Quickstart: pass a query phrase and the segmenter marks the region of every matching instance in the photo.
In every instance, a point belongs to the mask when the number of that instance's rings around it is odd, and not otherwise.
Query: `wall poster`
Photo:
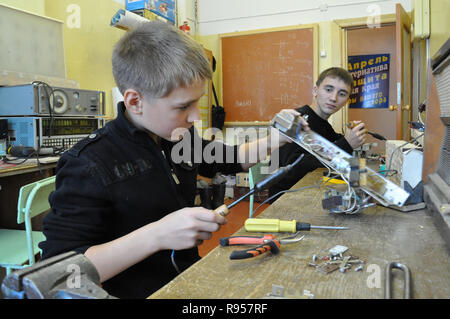
[[[357,55],[348,57],[348,70],[352,75],[354,82],[354,87],[351,93],[349,101],[349,108],[388,108],[389,98],[389,76],[390,54],[378,54],[374,55]]]

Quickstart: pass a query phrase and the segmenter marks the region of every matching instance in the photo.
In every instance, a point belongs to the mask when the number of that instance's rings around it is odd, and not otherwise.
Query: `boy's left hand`
[[[293,109],[284,109],[279,112],[279,113],[283,112],[287,112],[291,113],[299,118],[303,130],[307,131],[311,130],[310,129],[308,122],[302,117],[300,113]],[[272,127],[271,128],[271,134],[275,134],[273,135],[278,137],[279,145],[280,147],[287,143],[291,143],[293,141],[282,134],[280,134],[278,130]]]

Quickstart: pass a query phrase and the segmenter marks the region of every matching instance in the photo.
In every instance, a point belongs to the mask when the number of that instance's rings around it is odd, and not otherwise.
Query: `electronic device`
[[[52,116],[56,117],[67,116],[103,116],[105,113],[105,97],[104,92],[100,91],[85,90],[69,88],[56,87],[52,87],[45,83],[36,81],[31,84],[0,87],[0,114],[3,116]]]
[[[368,167],[365,167],[364,174],[364,182],[359,185],[352,185],[352,182],[356,166],[359,176],[359,171],[358,164],[353,164],[354,158],[349,154],[318,134],[311,130],[307,131],[302,130],[300,122],[298,117],[289,112],[283,111],[276,115],[270,125],[279,130],[280,133],[287,137],[313,155],[326,167],[337,172],[348,182],[350,191],[347,195],[353,198],[354,207],[362,207],[368,204],[364,200],[357,196],[353,188],[354,187],[361,189],[379,202],[384,206],[388,206],[392,205],[403,206],[410,194],[394,183],[388,180],[372,170]],[[346,209],[351,213],[357,212],[352,209]]]
[[[387,171],[388,175],[391,175],[390,179],[395,183],[403,187],[404,187],[403,181],[404,175],[411,174],[411,170],[416,175],[420,176],[420,181],[422,173],[422,160],[417,158],[418,162],[414,163],[411,163],[411,154],[415,154],[416,152],[410,153],[411,150],[416,150],[423,153],[423,147],[401,140],[387,140],[385,144],[386,146],[386,168],[388,168],[392,171]],[[405,163],[407,165],[405,168]],[[416,158],[415,156],[412,157]]]
[[[427,210],[447,246],[447,250],[450,254],[450,92],[449,88],[450,78],[450,37],[436,53],[432,58],[431,63],[433,76],[436,82],[436,86],[439,99],[440,113],[440,118],[444,126],[444,131],[438,160],[436,170],[432,173],[428,175],[428,180],[424,187],[424,198],[427,205]],[[437,131],[432,127],[426,127],[427,131],[432,130],[435,134]],[[439,143],[439,141],[433,141],[433,143]]]
[[[84,118],[66,117],[62,118],[38,117],[8,117],[9,144],[17,146],[21,145],[24,146],[32,147],[36,150],[43,147],[48,148],[68,149],[97,129],[103,127],[104,123],[104,119],[96,118]]]

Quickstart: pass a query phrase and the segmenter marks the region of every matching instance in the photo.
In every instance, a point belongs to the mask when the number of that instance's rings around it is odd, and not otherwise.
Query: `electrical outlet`
[[[322,57],[326,57],[326,51],[325,50],[321,50],[320,52],[320,56]]]

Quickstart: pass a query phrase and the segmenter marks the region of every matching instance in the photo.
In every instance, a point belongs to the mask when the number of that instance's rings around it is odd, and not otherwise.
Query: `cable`
[[[353,211],[352,215],[360,210],[361,206],[357,205],[358,201],[356,197],[357,197],[355,190],[351,187],[349,182],[345,177],[343,173],[337,172],[337,174],[341,176],[342,180],[348,185],[347,192],[343,195],[347,197],[350,196],[350,202],[349,206],[345,209],[340,211],[333,211],[333,213],[348,213]],[[329,164],[324,161],[321,156],[333,157],[329,154],[322,155],[317,153],[311,146],[319,145],[321,148],[321,145],[316,143],[308,143],[304,138],[303,143],[306,147],[307,145],[307,150],[320,162],[326,167],[328,168],[330,175],[331,170],[335,170]],[[296,130],[296,136],[298,140],[302,140],[299,134],[300,128],[300,124]]]
[[[418,110],[419,108],[418,117],[419,123],[423,125],[425,128],[425,123],[422,118],[422,113],[426,113],[423,111],[425,111],[427,100],[427,98],[425,98],[425,100],[421,103],[419,105]]]
[[[171,260],[172,264],[179,275],[180,271],[176,263],[174,258],[175,250],[172,250],[171,256]]]
[[[401,145],[394,149],[390,156],[389,161],[389,165],[387,170],[388,172],[391,171],[392,159],[395,152],[399,149],[406,145],[415,141],[419,138],[423,136],[425,134],[423,133],[421,134],[407,142]]]
[[[50,120],[48,131],[48,136],[49,138],[52,134],[53,124],[54,119],[53,112],[50,101],[51,96],[55,94],[53,93],[59,89],[53,89],[48,83],[41,81],[33,81],[32,84],[42,85],[44,87],[44,91],[46,95],[47,99],[49,112]],[[53,105],[55,105],[55,97],[53,97]],[[47,89],[47,88],[50,89],[50,95],[49,93]]]

